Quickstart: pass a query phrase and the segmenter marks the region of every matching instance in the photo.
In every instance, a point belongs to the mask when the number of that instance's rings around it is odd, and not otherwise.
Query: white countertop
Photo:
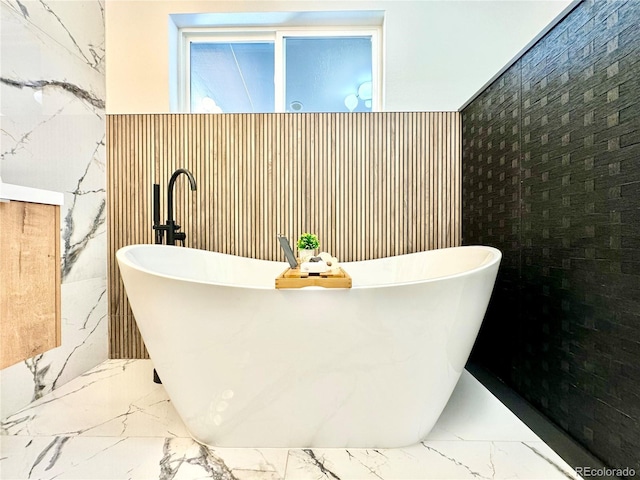
[[[4,183],[0,181],[0,201],[19,201],[55,205],[62,205],[64,198],[63,193],[10,184]]]

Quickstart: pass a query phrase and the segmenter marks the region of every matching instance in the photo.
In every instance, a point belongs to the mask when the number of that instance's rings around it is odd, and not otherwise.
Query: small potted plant
[[[297,244],[299,258],[301,262],[306,262],[310,258],[315,255],[315,251],[319,246],[319,241],[317,235],[308,233],[303,233],[299,238]]]

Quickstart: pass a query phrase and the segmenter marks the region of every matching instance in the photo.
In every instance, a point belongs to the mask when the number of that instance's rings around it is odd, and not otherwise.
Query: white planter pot
[[[303,263],[308,261],[311,257],[315,256],[315,249],[299,249],[298,251],[298,255],[300,263]]]

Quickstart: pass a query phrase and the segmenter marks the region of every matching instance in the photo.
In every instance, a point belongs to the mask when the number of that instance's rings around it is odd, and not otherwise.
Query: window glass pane
[[[371,37],[285,37],[285,111],[322,112],[338,112],[351,111],[364,112],[371,111],[372,49]]]
[[[235,43],[192,43],[190,49],[190,70],[191,112],[258,113],[275,111],[274,64],[274,43],[235,42]]]

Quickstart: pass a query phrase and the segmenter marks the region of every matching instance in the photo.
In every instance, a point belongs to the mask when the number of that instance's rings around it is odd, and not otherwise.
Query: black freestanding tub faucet
[[[166,245],[175,245],[175,241],[181,241],[183,246],[186,238],[186,233],[177,231],[181,228],[175,221],[173,217],[173,192],[176,180],[182,173],[188,177],[191,191],[195,191],[197,187],[195,179],[189,170],[181,168],[174,171],[168,183],[167,196],[167,217],[166,224],[160,225],[160,184],[153,184],[153,228],[155,232],[155,244],[162,244],[165,230],[166,232]],[[153,375],[153,381],[159,384],[163,383],[154,368]]]
[[[166,224],[162,225],[159,224],[160,215],[159,208],[159,185],[154,183],[154,223],[153,228],[156,232],[155,239],[155,243],[162,243],[162,236],[166,230],[166,245],[175,245],[177,241],[181,241],[183,245],[187,235],[183,232],[177,232],[180,228],[173,217],[173,193],[176,180],[182,174],[186,175],[189,180],[191,190],[194,191],[197,189],[196,181],[191,172],[183,168],[174,171],[169,181],[167,189],[167,217]]]
[[[167,234],[166,245],[175,245],[175,241],[178,240],[184,242],[186,235],[184,232],[178,232],[180,225],[176,224],[173,217],[173,193],[175,182],[179,175],[184,174],[188,177],[191,191],[195,191],[197,187],[196,182],[191,172],[182,168],[176,170],[172,175],[168,184],[167,197],[167,218],[166,222],[167,228]]]

